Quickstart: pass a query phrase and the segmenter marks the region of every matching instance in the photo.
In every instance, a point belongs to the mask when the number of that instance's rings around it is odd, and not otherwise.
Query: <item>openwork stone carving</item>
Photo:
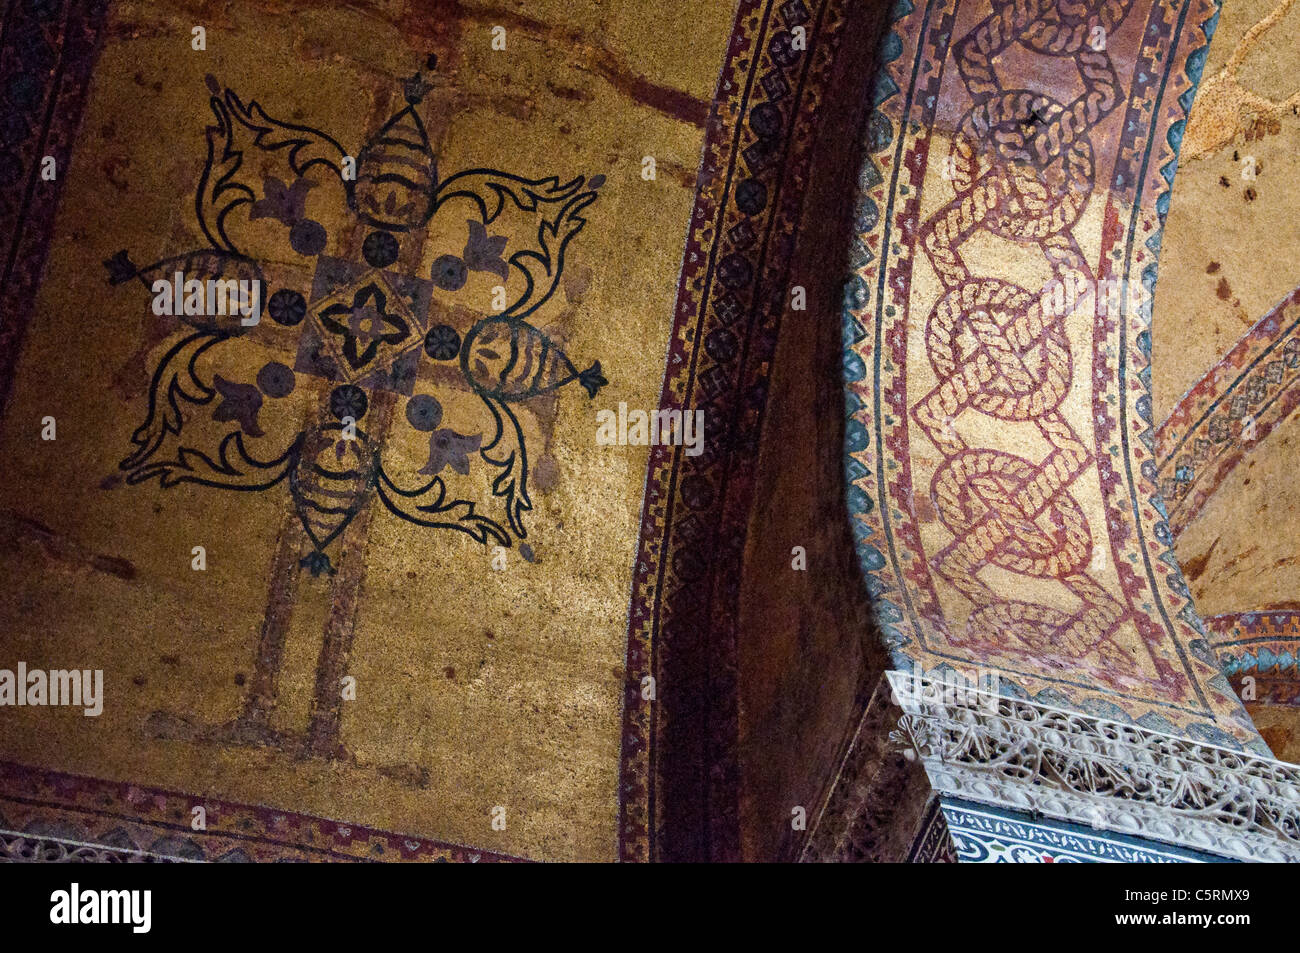
[[[938,793],[1187,847],[1248,861],[1300,861],[1300,766],[1078,713],[890,671],[887,677],[904,712],[890,741],[920,759]]]
[[[98,844],[82,843],[49,836],[44,837],[0,830],[0,863],[24,862],[29,863],[175,863],[177,859],[136,851],[114,848]]]

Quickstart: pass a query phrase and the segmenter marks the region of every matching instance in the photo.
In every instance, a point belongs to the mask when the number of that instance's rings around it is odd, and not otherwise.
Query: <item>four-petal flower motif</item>
[[[350,304],[336,303],[319,312],[320,321],[325,328],[343,338],[342,353],[354,370],[362,369],[373,360],[381,344],[398,345],[410,337],[411,331],[406,321],[387,310],[388,297],[376,284],[370,283],[356,291]]]

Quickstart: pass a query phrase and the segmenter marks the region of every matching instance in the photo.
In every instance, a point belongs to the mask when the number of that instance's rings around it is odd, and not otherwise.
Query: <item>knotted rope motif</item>
[[[1046,308],[1044,297],[1003,279],[973,275],[958,253],[962,244],[980,229],[1018,244],[1040,247],[1059,283],[1093,282],[1094,276],[1072,232],[1093,192],[1096,167],[1088,130],[1115,109],[1121,92],[1113,63],[1097,36],[1108,37],[1126,16],[1133,0],[994,0],[993,13],[955,45],[956,65],[972,101],[955,134],[946,168],[957,196],[922,225],[921,242],[945,289],[926,320],[925,351],[940,383],[912,408],[912,416],[945,458],[931,480],[930,499],[953,540],[930,561],[935,571],[975,604],[962,633],[949,632],[949,644],[1030,658],[1068,660],[1090,656],[1132,670],[1128,652],[1109,640],[1126,609],[1089,574],[1094,542],[1084,510],[1069,488],[1094,459],[1059,409],[1072,384],[1073,370],[1064,314]],[[997,56],[1015,43],[1077,67],[1084,92],[1067,105],[1036,91],[1003,88],[993,65]],[[968,407],[999,421],[1033,424],[1052,449],[1039,464],[1003,450],[970,448],[953,424]],[[989,564],[1037,579],[1056,580],[1082,602],[1074,612],[1000,595],[978,575]]]

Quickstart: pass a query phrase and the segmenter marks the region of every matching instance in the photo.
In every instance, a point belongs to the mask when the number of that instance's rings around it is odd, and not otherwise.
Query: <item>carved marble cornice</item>
[[[904,711],[890,740],[910,757],[919,758],[938,793],[1243,860],[1260,861],[1300,861],[1300,766],[1113,721],[900,672],[888,672],[894,698]]]

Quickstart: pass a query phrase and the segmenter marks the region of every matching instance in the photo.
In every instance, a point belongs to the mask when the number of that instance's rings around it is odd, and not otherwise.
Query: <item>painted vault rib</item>
[[[1170,546],[1173,541],[1159,490],[1150,391],[1150,304],[1162,229],[1185,123],[1218,14],[1212,1],[1103,0],[1070,6],[1050,0],[899,0],[879,82],[860,199],[865,213],[844,307],[848,501],[860,562],[896,667],[935,673],[975,670],[1002,693],[1219,744],[1267,751],[1217,666]],[[1052,309],[1046,290],[1056,285],[1100,288],[1101,281],[1125,290],[1116,308]]]

